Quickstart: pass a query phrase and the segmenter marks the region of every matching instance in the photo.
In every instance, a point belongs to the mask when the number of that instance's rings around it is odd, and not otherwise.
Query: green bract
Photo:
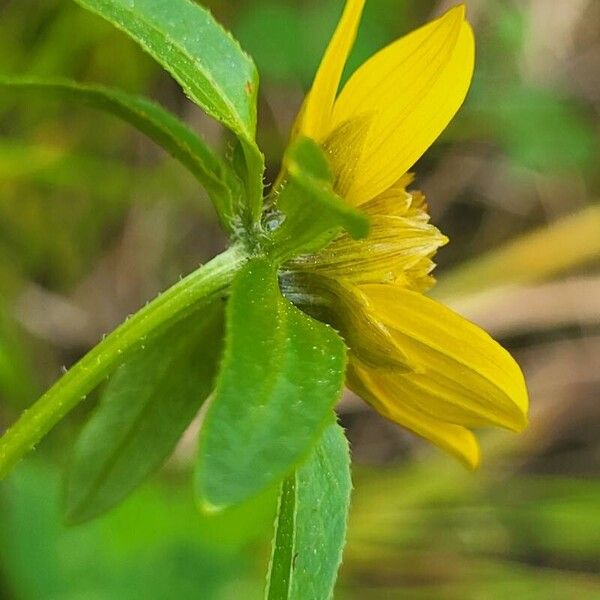
[[[97,13],[131,37],[178,81],[186,95],[209,115],[224,125],[237,138],[231,158],[222,157],[173,115],[149,100],[104,87],[59,80],[0,77],[0,86],[8,93],[37,93],[106,111],[136,127],[189,169],[210,196],[223,227],[233,241],[230,248],[156,298],[102,340],[47,391],[0,439],[0,478],[67,413],[108,378],[99,404],[74,446],[66,490],[66,514],[72,522],[87,520],[115,506],[163,463],[205,400],[208,405],[201,429],[195,475],[195,489],[200,507],[213,511],[239,507],[279,487],[280,499],[267,594],[268,599],[329,598],[341,556],[351,484],[348,446],[332,411],[342,392],[346,363],[346,346],[334,329],[307,316],[282,296],[278,280],[288,259],[320,249],[343,229],[356,238],[367,235],[367,218],[343,202],[334,192],[328,162],[318,145],[306,138],[295,139],[285,157],[283,176],[263,205],[263,159],[255,141],[258,76],[252,61],[206,10],[190,0],[76,0],[83,7]]]
[[[283,215],[284,221],[275,231],[272,237],[271,258],[279,262],[300,254],[313,252],[324,246],[338,233],[341,226],[355,238],[361,238],[367,235],[369,227],[367,216],[347,204],[333,191],[332,178],[326,158],[318,145],[308,138],[303,137],[292,143],[284,159],[286,178],[276,190],[277,208]]]

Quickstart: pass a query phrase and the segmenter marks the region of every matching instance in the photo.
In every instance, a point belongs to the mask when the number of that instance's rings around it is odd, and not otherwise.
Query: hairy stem
[[[240,247],[234,246],[174,285],[123,323],[91,350],[48,390],[30,409],[26,410],[12,427],[0,439],[0,480],[4,477],[17,462],[40,441],[45,434],[120,364],[149,336],[190,313],[200,302],[226,289],[238,269],[247,257]]]

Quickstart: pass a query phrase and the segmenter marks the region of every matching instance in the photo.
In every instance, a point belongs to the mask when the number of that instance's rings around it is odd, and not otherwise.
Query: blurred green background
[[[355,491],[346,553],[336,599],[600,599],[600,170],[600,1],[591,0],[467,0],[468,15],[477,33],[478,59],[472,91],[457,119],[416,167],[418,187],[426,192],[434,221],[452,240],[438,255],[438,297],[484,327],[511,349],[525,370],[532,401],[531,427],[523,436],[483,431],[484,463],[475,475],[382,418],[349,394],[338,411],[353,446]],[[77,106],[4,92],[0,98],[0,430],[4,428],[64,370],[127,315],[225,246],[209,204],[188,174],[143,137],[114,119]],[[0,487],[0,597],[8,600],[205,599],[261,598],[275,500],[268,495],[229,514],[211,518],[200,515],[193,505],[189,476],[196,426],[192,427],[162,471],[116,511],[87,525],[67,529],[60,519],[62,476],[76,432],[96,401],[91,397],[41,444]],[[183,97],[176,84],[123,35],[67,0],[0,0],[0,73],[58,76],[108,84],[151,96],[186,120],[214,145],[226,150],[227,137]],[[253,56],[261,72],[260,139],[272,181],[294,117],[342,7],[342,0],[214,0],[208,4]],[[369,0],[349,70],[379,48],[455,3],[429,0]]]

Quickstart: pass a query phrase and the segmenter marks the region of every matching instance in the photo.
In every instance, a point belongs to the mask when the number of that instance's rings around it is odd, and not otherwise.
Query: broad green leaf
[[[277,209],[284,214],[283,222],[274,233],[271,255],[274,260],[283,261],[296,255],[313,252],[321,248],[343,229],[355,238],[362,238],[368,234],[369,224],[367,216],[347,203],[335,193],[332,187],[332,177],[326,157],[318,145],[307,137],[295,141],[289,149],[284,160],[286,177],[277,193]]]
[[[101,16],[131,37],[169,72],[179,83],[188,97],[238,136],[242,144],[247,167],[246,189],[248,218],[254,222],[259,218],[261,206],[263,158],[254,141],[256,125],[256,109],[258,85],[258,75],[254,63],[233,38],[214,19],[208,10],[189,0],[75,0],[79,5]]]
[[[70,521],[79,522],[93,517],[116,505],[142,482],[147,475],[157,469],[168,455],[212,389],[221,347],[223,310],[220,299],[196,312],[157,337],[148,341],[132,358],[119,367],[110,380],[97,410],[84,428],[76,444],[67,486],[66,511]]]
[[[158,105],[144,98],[106,87],[79,84],[71,81],[0,77],[0,87],[15,91],[34,92],[79,103],[110,113],[134,126],[162,147],[188,169],[206,189],[212,200],[223,224],[227,230],[232,231],[234,215],[234,199],[239,195],[241,183],[230,166],[213,153],[203,140],[172,114]]]
[[[350,474],[350,458],[348,445],[341,427],[335,423],[328,426],[318,444],[313,450],[308,460],[283,482],[280,494],[270,568],[265,596],[266,600],[303,600],[307,599],[324,600],[331,598],[344,544],[352,484]]]
[[[196,470],[196,491],[203,506],[208,509],[218,509],[242,502],[280,481],[305,457],[331,417],[331,410],[342,391],[345,366],[345,346],[334,330],[306,316],[281,296],[275,268],[261,257],[249,261],[234,279],[227,309],[225,350],[214,398],[208,410],[200,435],[198,460]]]

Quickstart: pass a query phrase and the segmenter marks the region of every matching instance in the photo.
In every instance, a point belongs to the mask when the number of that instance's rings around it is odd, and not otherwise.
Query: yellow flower
[[[440,18],[389,45],[366,61],[350,78],[338,95],[340,78],[355,37],[365,0],[348,0],[296,123],[293,134],[310,137],[323,147],[330,159],[337,194],[371,216],[371,232],[365,240],[354,240],[344,233],[317,254],[294,259],[283,278],[287,293],[306,310],[339,328],[351,350],[347,384],[382,414],[459,457],[471,469],[479,463],[479,445],[470,429],[495,424],[518,432],[527,424],[528,398],[522,374],[514,359],[484,331],[423,294],[432,284],[433,255],[448,240],[430,223],[423,194],[406,189],[413,179],[408,171],[439,135],[462,104],[471,80],[474,61],[474,39],[462,5],[454,8]]]

